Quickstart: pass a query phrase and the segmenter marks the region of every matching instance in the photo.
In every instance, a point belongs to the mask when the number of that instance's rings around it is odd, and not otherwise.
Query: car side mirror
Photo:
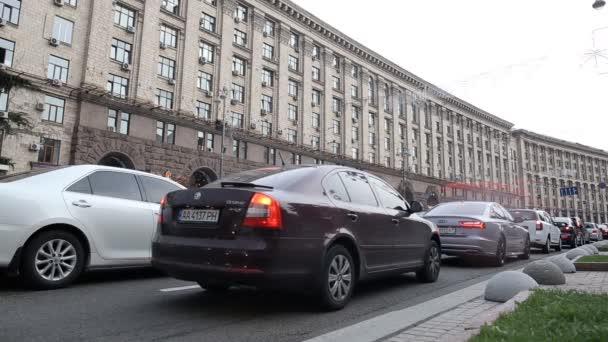
[[[422,205],[420,202],[416,201],[412,201],[410,204],[409,213],[416,213],[420,212],[424,210]]]

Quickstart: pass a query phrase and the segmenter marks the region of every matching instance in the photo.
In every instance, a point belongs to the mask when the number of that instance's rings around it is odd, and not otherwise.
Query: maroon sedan
[[[152,243],[152,264],[177,279],[197,282],[207,291],[223,291],[234,285],[250,285],[263,288],[273,288],[303,291],[316,295],[328,309],[339,309],[346,305],[358,281],[383,276],[415,272],[419,280],[426,282],[436,282],[440,269],[440,238],[433,224],[412,214],[423,209],[418,202],[407,203],[389,184],[377,177],[354,169],[338,166],[303,166],[287,168],[267,168],[243,172],[210,184],[202,188],[172,192],[164,199],[157,232]]]

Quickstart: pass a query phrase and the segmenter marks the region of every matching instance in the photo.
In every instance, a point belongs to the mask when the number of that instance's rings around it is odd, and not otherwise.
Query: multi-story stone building
[[[510,131],[513,125],[445,92],[377,54],[291,2],[282,0],[86,0],[42,0],[36,1],[0,0],[4,21],[0,31],[0,59],[9,74],[18,74],[39,86],[41,90],[17,89],[2,97],[4,110],[27,112],[34,127],[5,138],[2,155],[14,159],[16,171],[60,164],[96,163],[127,167],[163,174],[198,184],[216,179],[220,171],[221,141],[225,147],[223,174],[268,164],[335,163],[358,167],[380,175],[404,192],[407,199],[418,198],[432,204],[439,200],[462,199],[495,200],[512,207],[521,205],[517,152]],[[222,140],[222,121],[228,128]]]
[[[526,207],[534,207],[543,208],[556,216],[578,216],[587,221],[598,222],[607,222],[608,202],[605,188],[607,173],[608,152],[594,148],[522,130],[513,131],[521,166],[519,176],[522,192]],[[578,194],[560,194],[560,189],[576,187]]]

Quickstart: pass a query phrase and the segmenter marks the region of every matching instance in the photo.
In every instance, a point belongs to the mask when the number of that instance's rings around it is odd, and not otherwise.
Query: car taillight
[[[573,228],[568,226],[564,228],[567,232],[568,231],[573,230],[571,229]]]
[[[485,229],[485,222],[479,221],[461,221],[457,224],[461,227],[464,228],[470,228]]]
[[[597,229],[594,228],[592,231],[592,233],[597,233]]]
[[[167,199],[166,195],[164,196],[163,196],[160,202],[160,206],[159,213],[157,217],[157,222],[158,224],[162,224],[163,222],[163,210],[165,206]]]
[[[280,206],[278,201],[267,195],[262,193],[255,193],[252,197],[244,219],[242,225],[246,227],[268,228],[273,229],[280,229],[282,226],[282,219]]]
[[[543,230],[543,226],[542,221],[538,220],[537,222],[536,220],[536,229],[539,230]]]

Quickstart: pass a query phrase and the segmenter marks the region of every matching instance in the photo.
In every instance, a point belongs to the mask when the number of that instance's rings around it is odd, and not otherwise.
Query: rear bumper
[[[27,230],[25,226],[21,226],[2,224],[0,222],[0,269],[7,269],[15,259],[17,252],[26,240]]]
[[[316,280],[322,266],[323,255],[322,240],[309,240],[278,238],[265,240],[247,239],[225,240],[216,240],[170,237],[160,237],[152,243],[152,265],[173,277],[181,280],[198,282],[213,281],[221,281],[233,284],[249,285],[270,288],[297,290],[303,290],[310,289]]]
[[[442,253],[447,255],[456,256],[492,256],[496,255],[497,245],[497,241],[491,240],[479,236],[453,237],[443,235],[441,236],[442,246]]]

